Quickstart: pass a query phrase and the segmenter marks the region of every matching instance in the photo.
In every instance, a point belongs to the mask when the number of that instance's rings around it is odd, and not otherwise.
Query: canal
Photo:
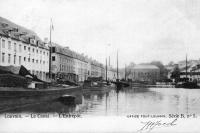
[[[8,112],[15,113],[25,113],[29,112],[46,113],[66,113],[79,114],[82,116],[119,116],[133,114],[166,114],[175,113],[182,114],[180,113],[189,114],[193,113],[200,114],[200,90],[196,89],[187,89],[165,88],[125,88],[118,93],[114,90],[110,90],[109,92],[94,92],[96,91],[88,92],[83,92],[79,95],[77,95],[75,104],[66,104],[56,100],[48,102],[33,104],[19,107],[8,110]]]

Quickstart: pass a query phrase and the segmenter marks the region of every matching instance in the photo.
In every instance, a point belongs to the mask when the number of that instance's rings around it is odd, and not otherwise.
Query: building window
[[[8,54],[8,63],[12,62],[11,61],[11,54]]]
[[[38,49],[37,48],[36,53],[38,53]]]
[[[42,60],[40,60],[40,65],[42,62]]]
[[[45,61],[43,61],[43,64],[45,64]]]
[[[5,48],[5,41],[6,40],[2,39],[2,48]]]
[[[21,65],[21,56],[19,56],[19,65]]]
[[[33,64],[34,63],[34,59],[32,59]]]
[[[38,60],[36,60],[36,63],[38,63]]]
[[[19,46],[19,52],[21,52],[22,51],[21,47],[21,43]]]
[[[26,62],[26,57],[24,57],[24,62]]]
[[[14,64],[16,64],[16,55],[14,55]]]
[[[45,52],[43,52],[43,55],[45,55]]]
[[[55,47],[50,48],[52,49],[52,53],[55,53]]]
[[[24,51],[26,51],[26,46],[24,46]]]
[[[40,49],[40,54],[42,54],[42,51]]]
[[[15,42],[14,44],[14,51],[16,52],[17,51],[16,47],[17,47]]]
[[[34,47],[32,50],[33,54],[34,52]]]
[[[28,58],[28,62],[30,62],[30,58]]]
[[[2,62],[5,62],[5,53],[2,53]]]
[[[30,52],[30,47],[28,47],[28,51]]]
[[[52,61],[55,61],[55,56],[52,56]]]
[[[11,47],[11,41],[8,41],[8,48],[10,51]]]

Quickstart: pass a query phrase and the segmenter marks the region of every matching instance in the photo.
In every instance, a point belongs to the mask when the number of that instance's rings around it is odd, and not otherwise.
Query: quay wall
[[[43,90],[36,90],[18,91],[20,90],[12,91],[7,91],[3,90],[2,92],[0,89],[0,112],[4,112],[13,108],[17,108],[18,106],[22,106],[30,104],[35,104],[45,102],[50,102],[59,98],[60,96],[65,95],[71,95],[76,97],[75,100],[75,102],[79,102],[80,104],[80,98],[82,95],[82,91],[81,87],[71,87],[73,88],[61,89]]]

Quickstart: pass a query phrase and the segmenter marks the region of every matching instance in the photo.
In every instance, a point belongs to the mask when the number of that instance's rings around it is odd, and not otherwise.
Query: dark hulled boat
[[[188,65],[187,58],[187,54],[186,56],[186,70],[185,75],[186,73],[186,78],[184,78],[184,81],[178,82],[175,84],[175,88],[179,88],[194,89],[200,89],[200,85],[199,87],[196,81],[190,81],[188,77],[187,78],[188,73],[187,70],[188,68],[187,63]]]
[[[92,91],[102,91],[107,90],[112,88],[112,85],[107,83],[106,81],[103,81],[101,77],[96,78],[98,77],[90,77],[86,80],[85,80],[82,87],[83,87],[83,91],[89,90]]]
[[[123,87],[127,87],[130,86],[128,82],[124,81],[120,81],[119,78],[118,65],[118,50],[117,52],[117,77],[116,81],[112,82],[113,83],[116,85],[116,90],[117,92],[123,88]],[[126,72],[125,73],[126,75]]]
[[[28,70],[26,70],[26,68],[22,66],[18,68],[12,66],[10,67],[4,67],[0,66],[0,111],[7,109],[10,107],[14,107],[23,105],[28,104],[33,104],[47,101],[59,98],[60,97],[65,94],[71,94],[76,92],[79,91],[81,92],[81,87],[77,86],[72,86],[54,85],[50,85],[50,83],[45,82],[38,79],[34,75],[30,74]]]
[[[175,88],[180,88],[193,89],[200,89],[200,86],[198,86],[197,82],[186,81],[186,82],[177,83],[175,86]]]

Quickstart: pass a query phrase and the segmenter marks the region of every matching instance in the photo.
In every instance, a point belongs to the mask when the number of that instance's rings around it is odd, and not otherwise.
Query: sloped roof
[[[0,17],[0,34],[4,36],[8,36],[14,39],[22,41],[26,43],[29,43],[29,38],[34,38],[37,42],[38,40],[38,46],[41,47],[47,48],[44,44],[44,43],[40,38],[35,32],[24,27],[16,24],[2,17]],[[10,32],[9,36],[8,34],[8,30],[14,30],[12,29],[17,29],[17,31]],[[19,37],[21,33],[21,35],[23,36]],[[25,35],[22,35],[23,34]]]
[[[87,59],[82,55],[76,52],[75,52],[68,48],[64,47],[63,47],[60,45],[56,43],[52,42],[52,46],[55,47],[56,47],[56,52],[58,53],[72,57],[82,61],[87,62]]]
[[[153,65],[137,65],[132,68],[134,69],[159,69],[157,66]]]

